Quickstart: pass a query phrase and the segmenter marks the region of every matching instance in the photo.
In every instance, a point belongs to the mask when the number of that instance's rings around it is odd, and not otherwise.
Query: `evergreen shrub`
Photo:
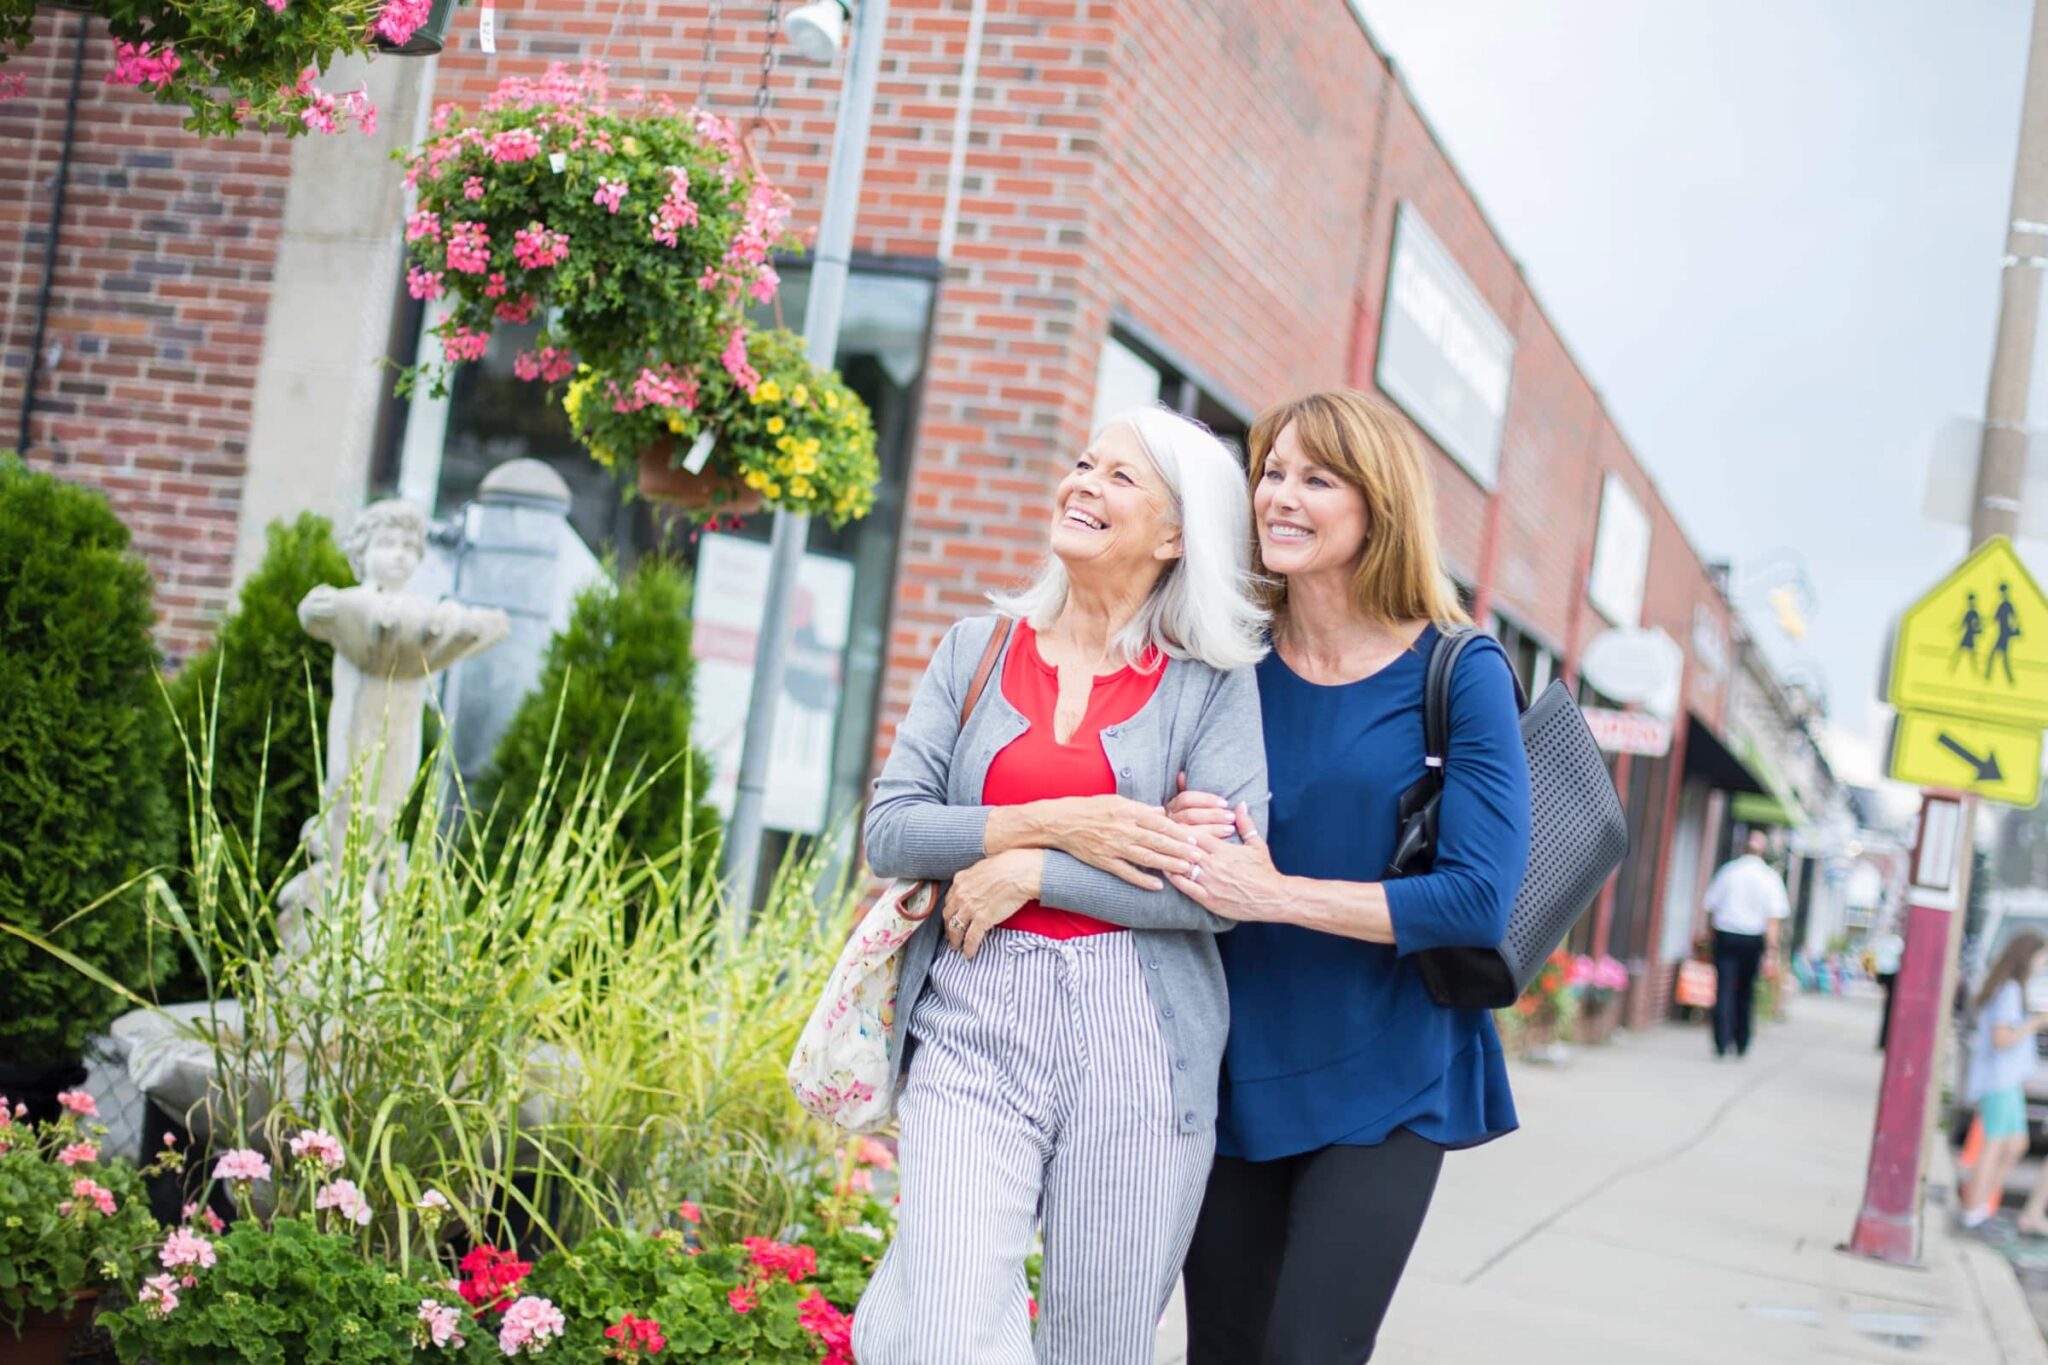
[[[189,770],[183,746],[175,746],[166,769],[167,787],[181,816],[185,811],[188,776],[196,775],[211,741],[213,768],[211,798],[226,835],[241,844],[261,885],[273,881],[297,848],[301,827],[320,807],[319,768],[332,689],[332,647],[307,635],[298,621],[297,605],[316,585],[353,586],[356,579],[326,517],[304,512],[293,522],[274,521],[266,530],[267,548],[261,564],[242,586],[235,609],[223,622],[213,644],[186,663],[169,685],[172,709],[197,762]],[[181,819],[182,868],[193,867],[192,824]]]
[[[654,856],[687,845],[690,865],[700,873],[715,867],[720,827],[717,812],[707,801],[709,763],[689,740],[694,662],[691,650],[690,581],[683,568],[652,558],[643,562],[615,589],[601,582],[580,595],[568,623],[547,648],[540,681],[515,712],[473,796],[474,808],[482,814],[497,813],[491,827],[491,848],[502,847],[513,820],[533,803],[549,770],[561,775],[549,805],[560,809],[585,773],[595,780],[611,754],[606,797],[616,803],[629,787],[661,770],[648,789],[622,813],[618,834],[621,847]]]
[[[152,577],[129,548],[130,535],[102,495],[30,469],[12,454],[0,453],[0,774],[0,922],[39,936],[139,992],[155,984],[170,962],[152,953],[141,876],[174,856],[174,817],[164,784],[172,731],[157,679]],[[11,934],[0,933],[0,1058],[26,1063],[71,1059],[119,1009],[117,998],[62,961]]]

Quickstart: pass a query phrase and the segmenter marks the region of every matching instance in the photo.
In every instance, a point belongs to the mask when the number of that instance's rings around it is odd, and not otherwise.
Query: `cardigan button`
[[[1184,1124],[1192,1126],[1196,1123],[1197,1117],[1194,1111],[1187,1111],[1183,1116],[1183,1120]]]
[[[1111,737],[1116,737],[1119,733],[1119,728],[1115,726],[1111,726],[1105,728],[1102,732],[1104,736]]]
[[[1120,776],[1125,779],[1129,779],[1132,773],[1130,768],[1127,766],[1120,769]]]
[[[1174,1010],[1170,1005],[1162,1009],[1162,1017],[1170,1019],[1174,1016]]]
[[[1176,1062],[1176,1070],[1185,1072],[1187,1069],[1187,1063],[1185,1059],[1178,1059]]]
[[[1154,959],[1147,964],[1149,969],[1155,971],[1159,970],[1161,965],[1158,959]]]

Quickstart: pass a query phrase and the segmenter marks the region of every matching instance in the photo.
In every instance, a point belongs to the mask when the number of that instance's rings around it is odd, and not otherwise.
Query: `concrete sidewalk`
[[[1515,1066],[1512,1077],[1524,1128],[1504,1141],[1448,1158],[1434,1208],[1381,1338],[1378,1362],[1543,1365],[1666,1362],[1916,1361],[1936,1365],[2048,1365],[2048,1352],[2011,1268],[1990,1248],[1952,1236],[1946,1207],[1929,1207],[1922,1269],[1896,1268],[1839,1254],[1859,1206],[1879,1076],[1875,1000],[1799,997],[1788,1022],[1765,1028],[1748,1061],[1716,1064],[1700,1028],[1669,1026],[1574,1053],[1566,1067]],[[1161,1331],[1161,1362],[1181,1358],[1177,1304]]]

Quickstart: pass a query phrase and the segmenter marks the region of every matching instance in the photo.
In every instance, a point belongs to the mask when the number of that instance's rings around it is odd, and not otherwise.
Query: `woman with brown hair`
[[[1422,680],[1438,633],[1469,622],[1439,561],[1429,477],[1404,419],[1364,393],[1335,390],[1301,397],[1265,412],[1249,437],[1256,552],[1273,618],[1273,651],[1257,668],[1272,797],[1269,835],[1213,794],[1188,791],[1170,809],[1200,831],[1200,862],[1173,885],[1239,927],[1220,938],[1232,1021],[1221,1078],[1216,1158],[1185,1270],[1191,1365],[1335,1365],[1366,1360],[1426,1213],[1445,1150],[1482,1143],[1517,1126],[1501,1048],[1489,1013],[1436,1006],[1410,956],[1423,948],[1499,944],[1527,861],[1531,794],[1514,687],[1505,653],[1489,639],[1468,646],[1454,669],[1435,868],[1424,875],[1384,880],[1399,828],[1398,799],[1425,771]]]
[[[2028,1151],[2029,1137],[2024,1085],[2037,1066],[2036,1035],[2048,1028],[2048,1013],[2027,1014],[2026,983],[2048,965],[2048,940],[2029,930],[2015,935],[1996,958],[1971,1004],[1976,1027],[1965,1099],[1977,1106],[1983,1137],[1982,1151],[1963,1193],[1961,1220],[1965,1227],[1976,1227],[1998,1211],[2006,1179]],[[2035,1234],[2048,1233],[2031,1201],[2020,1230]]]

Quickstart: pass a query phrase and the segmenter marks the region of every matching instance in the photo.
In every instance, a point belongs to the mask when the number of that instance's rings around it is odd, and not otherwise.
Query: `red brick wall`
[[[29,462],[104,489],[157,575],[161,647],[175,660],[203,644],[228,597],[254,391],[288,171],[285,140],[246,134],[231,142],[199,140],[179,127],[179,113],[102,80],[111,65],[111,40],[90,20],[74,151],[27,457]],[[13,446],[20,418],[63,131],[78,15],[46,8],[35,17],[35,43],[3,68],[27,79],[27,96],[0,105],[0,239],[12,244],[0,250],[0,445]]]

